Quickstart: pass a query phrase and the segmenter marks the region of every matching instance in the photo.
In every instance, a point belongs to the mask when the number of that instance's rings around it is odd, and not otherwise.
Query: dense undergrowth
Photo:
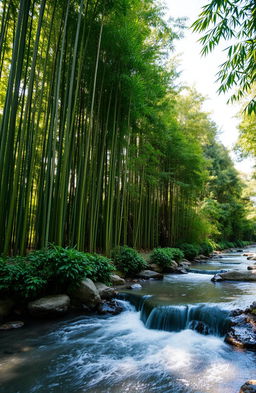
[[[0,259],[0,295],[4,297],[10,297],[19,299],[20,301],[33,299],[37,297],[51,294],[55,294],[72,291],[83,279],[88,278],[108,284],[110,284],[110,275],[116,270],[126,277],[133,277],[142,270],[147,268],[148,264],[136,250],[126,246],[115,248],[112,252],[112,260],[104,256],[96,254],[84,253],[73,248],[64,248],[53,245],[47,248],[29,253],[26,257],[20,257],[4,258]],[[234,242],[223,241],[218,243],[207,242],[200,245],[185,243],[178,248],[155,248],[151,254],[149,262],[156,264],[163,269],[170,267],[174,261],[178,262],[185,258],[192,260],[201,254],[209,256],[214,249],[219,250],[230,248],[244,247],[252,242],[238,240]]]

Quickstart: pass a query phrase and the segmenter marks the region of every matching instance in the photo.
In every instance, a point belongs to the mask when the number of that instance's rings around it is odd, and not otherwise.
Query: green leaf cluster
[[[150,257],[150,262],[158,265],[164,269],[169,267],[173,264],[173,260],[177,262],[183,259],[184,257],[184,253],[178,248],[155,248],[152,253]]]
[[[15,296],[19,299],[32,299],[40,296],[52,294],[64,293],[78,286],[83,278],[90,278],[95,281],[99,281],[107,283],[110,281],[110,275],[114,268],[109,259],[95,254],[85,254],[73,248],[64,248],[57,246],[52,246],[48,248],[32,252],[26,257],[19,257],[4,259],[0,259],[0,294],[5,295]]]
[[[146,262],[138,253],[135,249],[125,246],[119,246],[121,247],[117,247],[113,250],[112,251],[111,256],[114,263],[117,269],[124,273],[127,276],[133,276],[135,275],[147,267],[147,263]]]

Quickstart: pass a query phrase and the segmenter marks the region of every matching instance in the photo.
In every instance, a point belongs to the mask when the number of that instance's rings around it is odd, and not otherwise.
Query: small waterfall
[[[229,326],[230,322],[228,318],[228,312],[220,309],[216,306],[200,305],[185,305],[183,306],[162,306],[154,307],[148,316],[148,317],[145,323],[143,319],[143,321],[148,329],[154,329],[177,332],[186,329],[191,329],[203,334],[212,334],[217,336],[221,336],[225,334]]]
[[[147,328],[173,332],[178,332],[185,329],[195,330],[202,334],[209,334],[217,336],[224,336],[229,328],[231,322],[229,318],[229,312],[220,308],[216,305],[201,304],[191,305],[172,305],[164,306],[157,304],[157,301],[151,296],[143,296],[136,294],[127,293],[122,295],[122,298],[132,303],[138,312],[140,310],[140,318]]]

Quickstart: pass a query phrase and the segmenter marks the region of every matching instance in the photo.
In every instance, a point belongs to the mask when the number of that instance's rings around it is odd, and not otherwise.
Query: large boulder
[[[101,300],[98,289],[97,289],[95,285],[91,279],[88,278],[83,280],[78,288],[74,290],[71,294],[72,300],[74,299],[75,302],[84,305],[90,309],[94,309],[99,304]]]
[[[109,287],[104,284],[100,282],[96,282],[95,285],[98,291],[101,298],[102,299],[106,300],[111,299],[116,296],[117,293],[116,292],[113,287]]]
[[[119,285],[123,285],[125,284],[125,280],[119,276],[115,274],[111,274],[110,276],[110,280],[113,285],[115,286]]]
[[[248,381],[243,385],[242,386],[240,389],[239,393],[256,393],[256,380],[250,380]]]
[[[251,282],[256,281],[256,271],[230,271],[223,273],[219,273],[211,279],[213,280],[211,281],[226,281],[224,280],[231,281],[246,281]]]
[[[2,320],[10,314],[14,306],[14,302],[10,299],[4,299],[0,300],[0,321]]]
[[[40,317],[49,317],[61,315],[65,314],[68,311],[70,303],[70,299],[69,296],[62,294],[58,295],[47,296],[39,299],[38,299],[29,303],[28,306],[29,313],[33,316]]]
[[[154,279],[159,280],[163,279],[163,274],[150,270],[144,270],[137,274],[137,277],[143,279]]]

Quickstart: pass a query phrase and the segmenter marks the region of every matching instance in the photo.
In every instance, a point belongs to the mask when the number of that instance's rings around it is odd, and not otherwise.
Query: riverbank
[[[120,315],[99,315],[95,314],[79,315],[70,314],[54,320],[31,320],[21,329],[1,332],[0,337],[1,359],[0,378],[2,393],[64,393],[124,393],[128,391],[143,393],[197,393],[236,393],[244,383],[254,377],[256,356],[255,352],[238,350],[224,342],[224,317],[232,310],[249,306],[255,297],[255,284],[248,282],[211,282],[212,274],[189,273],[187,274],[166,274],[162,280],[140,280],[141,289],[122,289],[123,296],[130,296],[129,300],[117,300],[124,310]],[[232,256],[217,257],[205,263],[197,264],[203,270],[216,270],[220,265],[226,269],[241,268],[246,269],[249,261],[238,253],[232,253]],[[201,322],[201,327],[208,327],[208,334],[199,333],[200,324],[195,325],[194,320]]]

